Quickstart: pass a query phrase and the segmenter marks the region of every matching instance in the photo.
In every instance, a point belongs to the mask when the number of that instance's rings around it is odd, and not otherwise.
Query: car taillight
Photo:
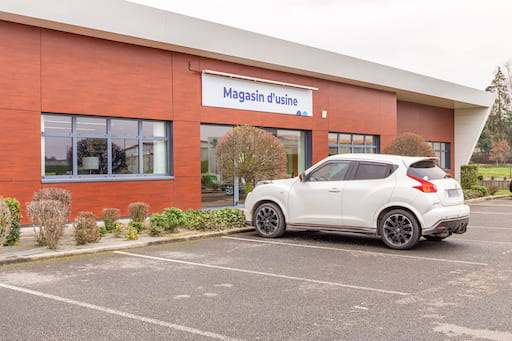
[[[413,188],[415,188],[425,193],[433,193],[437,192],[437,189],[436,185],[430,182],[425,180],[408,174],[407,176],[419,182],[422,185],[417,186],[413,186]]]

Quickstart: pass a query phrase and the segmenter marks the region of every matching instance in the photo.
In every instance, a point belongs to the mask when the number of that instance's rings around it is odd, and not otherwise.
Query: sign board
[[[214,75],[202,73],[202,105],[205,106],[236,109],[276,113],[287,114],[301,116],[312,116],[312,90],[279,85]]]

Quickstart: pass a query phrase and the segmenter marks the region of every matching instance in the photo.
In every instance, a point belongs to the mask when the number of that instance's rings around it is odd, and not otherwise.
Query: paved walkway
[[[66,229],[63,237],[59,242],[57,250],[51,250],[46,247],[38,246],[36,242],[34,231],[32,227],[23,227],[21,230],[20,244],[15,246],[0,247],[0,266],[5,264],[32,261],[60,257],[64,257],[110,251],[168,243],[178,242],[182,242],[191,240],[215,237],[253,230],[252,227],[241,228],[219,231],[191,231],[184,229],[180,229],[178,233],[170,234],[160,237],[151,237],[145,232],[140,235],[138,240],[128,240],[124,237],[120,238],[115,238],[111,232],[103,236],[99,242],[82,245],[77,245],[73,236],[73,227],[69,224]]]

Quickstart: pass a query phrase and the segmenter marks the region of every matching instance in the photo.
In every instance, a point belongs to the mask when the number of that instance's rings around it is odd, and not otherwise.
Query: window
[[[430,144],[434,151],[436,155],[440,160],[440,168],[441,168],[445,170],[449,170],[451,168],[450,157],[450,143],[444,142],[427,142]]]
[[[383,179],[391,175],[394,169],[391,165],[385,164],[365,162],[360,162],[357,169],[354,179],[357,180]]]
[[[328,133],[329,155],[332,155],[346,153],[379,153],[379,136],[371,135],[354,134],[340,133]]]
[[[76,181],[83,178],[93,178],[169,176],[171,167],[169,158],[170,124],[162,121],[69,115],[42,114],[42,128],[43,178],[49,180],[53,179],[60,181],[66,178]]]
[[[330,162],[318,169],[313,171],[307,178],[308,181],[340,181],[344,180],[351,163],[352,162],[346,161],[340,162]]]

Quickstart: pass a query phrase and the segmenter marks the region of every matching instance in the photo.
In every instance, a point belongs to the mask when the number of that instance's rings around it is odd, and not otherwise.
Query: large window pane
[[[167,145],[166,141],[154,140],[156,141],[143,141],[143,172],[146,174],[167,174]]]
[[[142,121],[142,135],[148,137],[166,137],[167,135],[164,122],[150,121]]]
[[[77,117],[76,121],[77,123],[77,133],[84,135],[106,135],[106,119],[104,118],[81,117]]]
[[[42,141],[44,153],[44,175],[48,176],[55,175],[71,175],[73,170],[72,163],[72,137],[43,137]]]
[[[111,134],[117,136],[137,136],[138,134],[138,121],[134,120],[115,119],[111,119]]]
[[[338,154],[338,148],[336,147],[329,147],[329,156]]]
[[[67,116],[45,115],[43,118],[43,124],[42,131],[48,133],[71,133],[72,129],[71,121],[71,117]]]
[[[77,144],[77,152],[78,174],[108,174],[108,163],[107,138],[79,138]]]
[[[234,189],[232,179],[223,179],[218,168],[215,150],[220,139],[233,128],[229,126],[201,125],[200,129],[201,145],[201,177],[202,199],[202,207],[233,206],[233,194]]]
[[[293,177],[298,176],[301,172],[305,170],[305,157],[306,159],[305,150],[305,133],[301,131],[285,130],[277,130],[277,137],[283,144],[285,148],[287,156],[287,160],[286,173],[289,178]]]
[[[337,141],[338,134],[333,133],[329,133],[328,136],[328,144],[330,145],[334,144],[338,144],[338,139]]]
[[[134,139],[112,139],[112,174],[135,174],[139,173],[139,144],[138,140]]]

